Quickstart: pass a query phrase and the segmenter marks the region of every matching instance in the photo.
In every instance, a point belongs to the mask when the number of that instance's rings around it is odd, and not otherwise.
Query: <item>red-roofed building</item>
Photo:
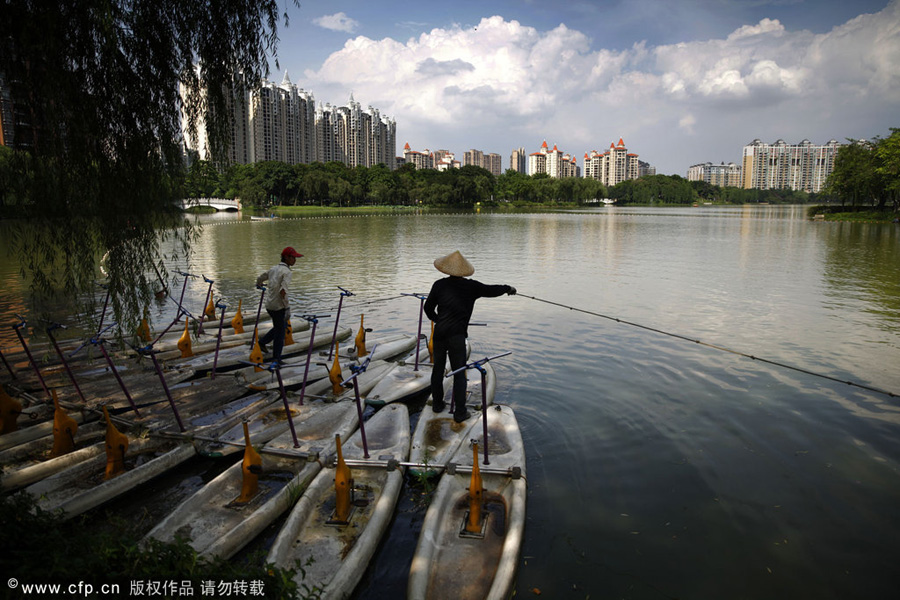
[[[594,151],[585,154],[584,165],[584,177],[596,179],[606,186],[611,187],[626,180],[637,179],[639,175],[639,162],[637,153],[628,153],[623,138],[619,138],[618,144],[613,142],[605,153]]]
[[[433,153],[427,149],[423,152],[415,151],[411,150],[408,141],[404,147],[404,154],[403,156],[406,164],[413,164],[418,169],[434,169],[435,167]]]
[[[534,175],[540,173],[545,173],[554,178],[573,177],[579,176],[579,169],[576,161],[573,156],[561,152],[555,144],[551,151],[546,141],[544,141],[539,152],[532,153],[528,158],[528,175]]]

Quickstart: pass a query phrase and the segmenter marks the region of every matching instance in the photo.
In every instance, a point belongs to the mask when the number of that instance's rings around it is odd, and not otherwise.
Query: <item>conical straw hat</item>
[[[454,251],[453,253],[439,258],[434,261],[435,268],[443,273],[452,276],[464,277],[471,276],[475,271],[473,265],[461,255],[460,251]]]

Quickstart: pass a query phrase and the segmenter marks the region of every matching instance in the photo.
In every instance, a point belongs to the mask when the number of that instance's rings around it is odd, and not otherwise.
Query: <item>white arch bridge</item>
[[[242,208],[240,199],[210,198],[190,198],[183,201],[183,205],[185,209],[197,207],[208,207],[213,208],[218,211],[240,211]]]

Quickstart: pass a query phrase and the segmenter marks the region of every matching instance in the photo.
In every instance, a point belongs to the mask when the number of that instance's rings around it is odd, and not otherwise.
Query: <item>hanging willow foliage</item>
[[[181,212],[184,171],[181,113],[189,131],[204,123],[214,150],[226,148],[228,125],[227,96],[233,85],[259,81],[268,74],[268,60],[277,50],[278,0],[65,0],[58,2],[7,0],[0,5],[0,21],[11,26],[0,31],[0,83],[16,112],[15,157],[2,160],[5,180],[17,183],[0,201],[4,216],[16,216],[12,245],[36,299],[62,295],[92,303],[97,294],[87,292],[105,275],[115,316],[123,325],[139,318],[160,282],[157,270],[165,277],[163,260],[186,257],[198,230]]]

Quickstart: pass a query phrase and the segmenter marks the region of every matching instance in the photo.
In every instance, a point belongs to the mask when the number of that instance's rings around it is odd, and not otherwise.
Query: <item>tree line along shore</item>
[[[644,205],[657,204],[690,205],[696,203],[737,204],[760,203],[797,204],[828,201],[824,195],[787,190],[763,190],[720,187],[674,175],[654,175],[626,181],[608,188],[598,181],[584,178],[552,178],[545,174],[529,176],[509,169],[497,177],[481,167],[470,166],[442,171],[427,169],[417,170],[413,165],[404,165],[392,172],[383,165],[371,167],[349,167],[339,162],[290,165],[275,161],[233,166],[220,171],[206,161],[195,161],[187,171],[185,186],[185,197],[215,197],[240,198],[245,207],[261,208],[310,206],[325,207],[401,206],[468,207],[479,205],[547,206],[592,204],[608,198],[620,205]]]

